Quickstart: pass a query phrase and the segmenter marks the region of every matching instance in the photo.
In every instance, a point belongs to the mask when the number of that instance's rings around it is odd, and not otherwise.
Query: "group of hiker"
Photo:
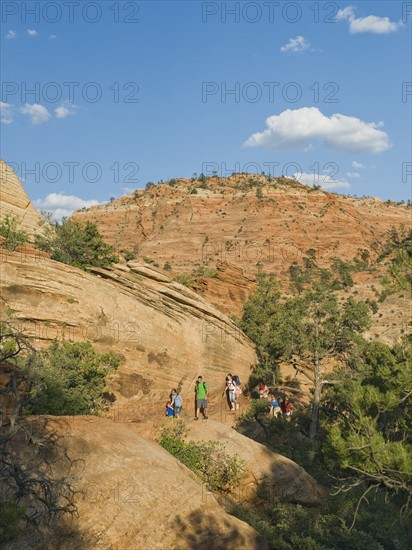
[[[262,382],[259,387],[259,398],[267,400],[268,404],[269,413],[272,417],[283,418],[289,420],[292,415],[293,411],[293,407],[290,401],[284,396],[282,400],[274,395],[274,393],[270,393],[268,387]]]
[[[194,390],[195,396],[195,415],[194,420],[198,420],[201,414],[205,421],[208,419],[207,413],[208,399],[208,390],[207,383],[203,381],[203,377],[199,375],[196,381]],[[242,391],[239,376],[229,373],[226,377],[224,393],[222,395],[226,394],[228,404],[231,411],[234,411],[240,407],[236,402],[239,395],[241,395]],[[166,403],[165,416],[170,417],[179,418],[182,408],[183,401],[179,390],[173,388],[170,394],[168,402]]]
[[[199,375],[195,384],[195,420],[199,420],[199,414],[202,414],[204,420],[208,420],[208,416],[206,415],[208,390],[206,382],[204,382],[202,376]],[[182,410],[183,402],[180,391],[180,386],[179,389],[172,389],[165,409],[165,416],[170,417],[179,418]]]
[[[269,413],[273,417],[280,417],[289,420],[293,412],[293,407],[289,400],[284,396],[282,400],[269,391],[268,387],[262,382],[258,389],[259,398],[267,400]],[[208,386],[200,374],[196,381],[194,389],[195,397],[195,415],[194,420],[199,420],[200,413],[205,421],[208,419],[207,413],[208,399]],[[225,393],[230,412],[234,412],[240,408],[237,402],[238,397],[242,394],[242,390],[239,376],[230,373],[226,376],[225,383],[225,388],[221,396],[225,395]],[[179,418],[182,410],[183,401],[179,387],[172,389],[168,401],[166,405],[165,416],[170,417]]]

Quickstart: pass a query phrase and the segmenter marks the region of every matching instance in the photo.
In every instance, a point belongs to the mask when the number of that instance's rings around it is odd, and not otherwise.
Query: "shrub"
[[[25,507],[16,505],[13,501],[6,501],[4,502],[0,502],[0,544],[3,544],[12,540],[19,534],[19,523],[25,512]]]
[[[46,353],[38,356],[37,360],[28,364],[26,368],[30,377],[36,382],[37,392],[36,398],[29,412],[36,414],[71,415],[78,415],[97,414],[105,404],[106,376],[120,366],[121,357],[110,351],[104,354],[97,354],[90,342],[78,342],[74,343],[54,341]]]
[[[359,489],[354,493],[340,493],[336,495],[328,495],[318,508],[310,508],[300,505],[268,502],[266,506],[261,506],[252,510],[238,505],[231,508],[230,513],[254,527],[266,540],[270,550],[290,550],[295,548],[307,550],[361,550],[368,547],[372,550],[409,548],[412,533],[410,515],[400,516],[394,502],[390,500],[386,501],[381,492],[370,492],[356,512],[356,508],[363,491]],[[277,496],[275,486],[273,496]]]
[[[35,244],[36,248],[48,252],[52,259],[66,264],[81,268],[86,270],[90,267],[106,267],[117,261],[118,257],[114,253],[114,248],[105,243],[97,229],[96,225],[90,222],[81,223],[71,219],[63,218],[62,222],[55,222],[45,230],[45,235],[36,235],[35,240]]]
[[[169,262],[165,262],[164,267],[163,265],[163,269],[167,271],[171,271],[172,267],[170,263]]]
[[[213,268],[204,266],[198,268],[191,273],[195,277],[209,277],[213,278],[217,276],[217,270]]]
[[[126,261],[130,261],[135,259],[136,258],[136,254],[132,251],[130,251],[126,249],[122,249],[120,252],[122,253]]]
[[[179,274],[174,277],[175,281],[189,288],[193,287],[195,281],[193,276],[188,274]]]
[[[8,213],[0,224],[0,234],[4,239],[2,246],[8,250],[14,251],[21,245],[28,241],[28,234],[24,231],[19,229],[20,221],[16,216],[12,216]]]
[[[187,430],[183,421],[179,421],[172,426],[165,426],[162,430],[158,441],[160,445],[198,475],[207,485],[209,489],[224,492],[230,492],[239,485],[245,469],[245,463],[236,456],[231,456],[226,453],[224,445],[216,441],[197,441],[185,442],[184,438],[187,436]]]
[[[262,190],[259,186],[256,190],[256,198],[259,199],[259,200],[264,198],[264,195]]]

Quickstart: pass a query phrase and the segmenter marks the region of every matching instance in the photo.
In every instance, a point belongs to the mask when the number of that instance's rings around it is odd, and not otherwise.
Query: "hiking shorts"
[[[174,411],[175,415],[178,414],[180,414],[182,409],[182,406],[175,406]]]
[[[235,402],[236,400],[236,396],[235,391],[229,391],[229,399],[231,403]]]
[[[197,399],[197,409],[201,409],[203,410],[207,408],[207,399]]]

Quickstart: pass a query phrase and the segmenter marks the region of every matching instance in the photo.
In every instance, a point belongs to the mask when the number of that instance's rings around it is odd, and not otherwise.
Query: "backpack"
[[[204,381],[202,382],[204,390],[207,391],[207,387],[205,382]],[[197,392],[198,387],[199,383],[197,381],[195,387],[195,392]]]
[[[234,375],[233,374],[232,379],[238,387],[239,386],[241,385],[240,380],[238,375]]]

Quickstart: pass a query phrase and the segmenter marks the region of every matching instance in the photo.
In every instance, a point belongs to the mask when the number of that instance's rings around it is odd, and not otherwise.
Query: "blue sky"
[[[237,171],[283,174],[342,193],[375,196],[399,201],[411,199],[411,108],[412,102],[411,47],[412,4],[408,2],[156,2],[76,2],[4,1],[2,5],[2,158],[13,165],[36,205],[62,215],[84,205],[105,201],[157,181],[215,171],[222,175]]]

